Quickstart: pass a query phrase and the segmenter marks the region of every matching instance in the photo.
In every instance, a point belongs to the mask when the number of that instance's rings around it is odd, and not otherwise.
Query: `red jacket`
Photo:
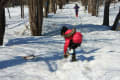
[[[82,34],[79,32],[73,32],[73,28],[72,30],[70,29],[66,31],[64,35],[68,35],[70,36],[66,37],[64,37],[65,39],[64,49],[64,53],[66,53],[68,46],[69,48],[70,40],[72,40],[74,44],[75,43],[81,43],[82,41]],[[71,35],[68,34],[73,34]]]

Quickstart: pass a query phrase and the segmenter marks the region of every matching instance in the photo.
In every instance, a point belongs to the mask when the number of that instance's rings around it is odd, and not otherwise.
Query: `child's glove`
[[[70,53],[64,53],[64,58],[68,58],[69,54]]]

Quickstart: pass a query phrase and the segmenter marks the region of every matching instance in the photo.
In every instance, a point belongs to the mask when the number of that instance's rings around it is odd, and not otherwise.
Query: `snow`
[[[10,20],[6,9],[6,16],[7,24],[5,36],[4,44],[5,45],[0,47],[0,80],[120,80],[120,49],[120,42],[119,44],[120,38],[120,32],[118,31],[111,31],[109,27],[103,26],[101,26],[101,25],[103,21],[103,7],[100,8],[100,12],[99,17],[92,16],[86,12],[84,12],[84,9],[79,3],[80,7],[79,18],[75,18],[75,16],[73,8],[74,4],[72,3],[64,6],[64,9],[60,10],[59,11],[58,9],[56,14],[51,13],[49,14],[49,18],[44,18],[43,27],[43,36],[34,36],[36,37],[30,36],[29,30],[25,31],[25,33],[23,36],[22,32],[26,29],[25,24],[29,26],[28,13],[28,9],[26,6],[25,11],[25,18],[23,19],[20,18],[20,11],[19,7],[11,8],[10,7],[11,17],[12,17]],[[64,41],[63,37],[60,36],[60,30],[63,25],[65,25],[71,28],[75,27],[78,31],[82,32],[83,36],[83,42],[81,46],[82,47],[77,48],[76,52],[77,54],[77,62],[70,62],[71,56],[71,54],[68,59],[64,59],[63,56],[63,51]],[[113,4],[112,6],[111,4],[110,13],[110,25],[112,25],[116,15],[117,15],[119,8],[120,3],[117,3],[115,9]],[[32,54],[33,54],[37,56],[35,59],[26,61],[21,56],[31,55]]]

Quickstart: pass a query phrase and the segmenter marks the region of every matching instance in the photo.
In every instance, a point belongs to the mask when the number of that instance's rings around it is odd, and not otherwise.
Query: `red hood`
[[[66,35],[71,33],[73,31],[70,29],[66,31],[65,34]]]

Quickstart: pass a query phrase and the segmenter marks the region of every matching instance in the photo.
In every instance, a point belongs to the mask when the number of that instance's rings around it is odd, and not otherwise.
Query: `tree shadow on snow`
[[[85,60],[89,62],[90,61],[94,60],[95,59],[94,56],[87,57],[83,55],[81,55],[77,57],[79,59],[77,60],[85,61]]]
[[[58,69],[58,66],[56,62],[59,60],[63,59],[63,55],[60,53],[55,53],[54,55],[45,57],[40,57],[42,56],[37,57],[34,61],[36,62],[43,61],[48,65],[49,71],[54,72]]]
[[[39,37],[32,37],[18,38],[9,40],[7,44],[4,45],[7,46],[11,46],[16,45],[29,44],[38,44],[36,45],[41,44],[47,45],[50,44],[63,44],[63,42],[61,41],[56,40],[56,41],[51,37],[46,36],[48,37],[45,36],[41,36]]]
[[[48,18],[53,19],[64,19],[68,18],[67,19],[72,17],[70,16],[64,16],[66,15],[62,16],[55,16],[54,14],[50,14],[49,13]]]
[[[0,69],[2,69],[15,66],[22,64],[26,62],[27,61],[23,59],[19,56],[14,57],[13,59],[2,61],[0,61]]]
[[[70,28],[76,28],[78,32],[79,31],[85,33],[96,31],[103,31],[110,30],[110,28],[106,26],[100,25],[88,24],[84,24],[74,25],[66,24],[62,24]]]
[[[57,29],[50,29],[53,31],[42,34],[44,35],[51,36],[60,35],[60,31],[62,27],[62,26],[66,26],[70,29],[75,28],[76,28],[78,32],[86,33],[96,31],[103,31],[110,30],[110,28],[102,25],[86,24],[73,25],[69,24],[62,24],[58,25],[61,26],[61,27]]]
[[[98,50],[100,49],[98,48],[99,49],[94,49],[87,52],[82,49],[82,50],[76,52],[78,56],[77,57],[78,60],[83,61],[88,60],[86,61],[91,61],[95,59],[94,56],[91,56],[87,57],[83,55],[86,54],[90,54],[94,53]],[[80,55],[79,56],[79,54],[80,54]]]
[[[101,48],[96,48],[98,49],[94,49],[87,51],[86,51],[83,49],[79,50],[81,51],[76,51],[77,54],[90,54],[94,53]]]
[[[56,61],[63,59],[63,55],[61,53],[53,52],[53,55],[52,56],[48,56],[42,55],[42,54],[37,56],[35,59],[31,60],[24,60],[21,56],[17,56],[12,59],[8,60],[0,61],[0,69],[3,69],[12,67],[16,66],[21,65],[27,62],[27,63],[30,62],[40,62],[38,61],[43,62],[45,62],[48,67],[49,71],[51,72],[55,72],[58,68]],[[39,66],[39,63],[38,64]]]

